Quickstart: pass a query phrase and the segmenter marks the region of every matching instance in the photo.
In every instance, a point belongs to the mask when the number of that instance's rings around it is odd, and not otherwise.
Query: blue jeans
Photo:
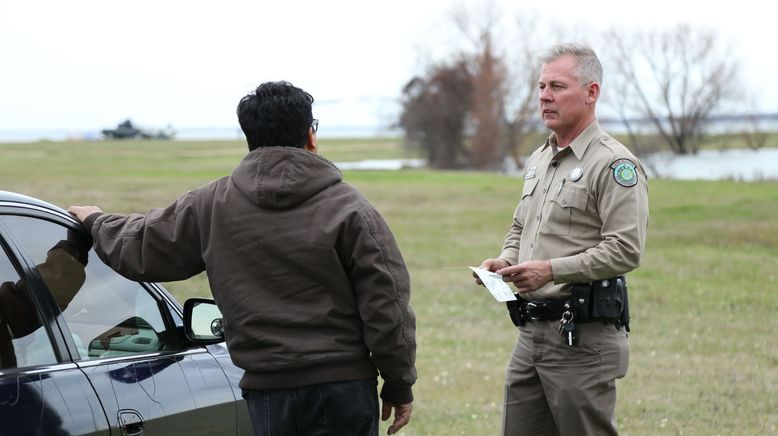
[[[378,436],[378,407],[377,380],[372,378],[363,380],[330,383],[287,389],[253,390],[244,389],[243,394],[248,406],[255,436]]]

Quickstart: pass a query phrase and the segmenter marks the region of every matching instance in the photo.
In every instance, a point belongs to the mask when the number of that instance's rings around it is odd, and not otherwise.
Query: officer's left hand
[[[489,271],[494,272],[503,268],[510,266],[510,263],[502,259],[486,259],[480,264],[479,268]],[[483,283],[475,272],[471,273],[477,284],[483,286]]]
[[[553,275],[551,261],[529,261],[501,269],[495,272],[501,274],[504,282],[512,282],[517,288],[519,293],[531,292],[537,290],[553,280]]]

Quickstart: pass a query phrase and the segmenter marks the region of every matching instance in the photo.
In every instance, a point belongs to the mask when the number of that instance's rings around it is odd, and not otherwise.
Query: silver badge
[[[524,179],[527,180],[534,178],[536,175],[536,167],[533,167],[526,171],[526,172],[524,176]]]
[[[583,172],[582,168],[578,167],[576,167],[571,171],[570,176],[570,180],[574,182],[579,180],[582,176]]]

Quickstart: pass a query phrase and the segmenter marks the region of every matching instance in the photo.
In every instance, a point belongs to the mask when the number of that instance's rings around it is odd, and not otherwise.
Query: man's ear
[[[600,84],[597,82],[593,82],[588,85],[587,90],[587,103],[590,104],[596,103],[599,97],[600,93]]]
[[[308,130],[308,134],[306,142],[304,149],[312,153],[316,154],[318,151],[317,139],[316,134],[311,126]]]

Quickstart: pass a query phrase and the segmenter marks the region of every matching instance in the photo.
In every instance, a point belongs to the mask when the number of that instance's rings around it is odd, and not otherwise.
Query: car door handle
[[[141,416],[137,411],[129,409],[123,409],[118,411],[118,419],[120,428],[123,436],[141,436],[144,432],[144,422]]]

